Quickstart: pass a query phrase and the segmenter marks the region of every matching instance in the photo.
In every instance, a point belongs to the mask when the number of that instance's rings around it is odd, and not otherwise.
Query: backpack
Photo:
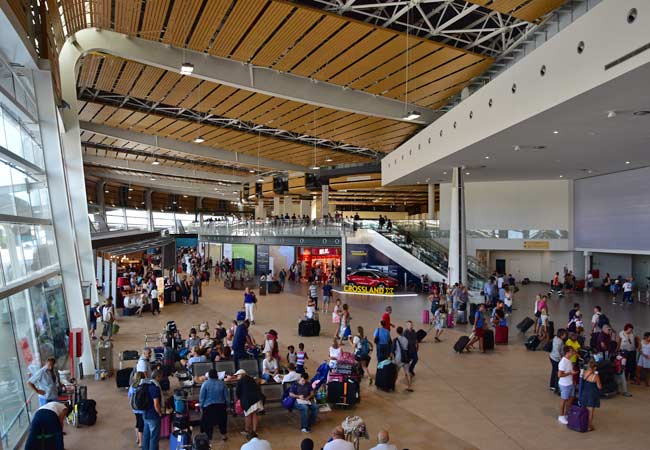
[[[367,357],[369,353],[369,344],[368,340],[365,337],[360,340],[360,345],[358,350],[356,356],[361,357]]]
[[[607,316],[601,313],[598,318],[597,325],[598,327],[602,329],[602,327],[606,325],[610,325],[610,322]]]
[[[149,391],[149,383],[141,383],[136,389],[130,400],[130,405],[133,410],[137,410],[144,411],[150,409],[152,405],[152,400]]]
[[[401,361],[401,363],[405,364],[409,364],[411,360],[410,356],[406,349],[402,348],[398,338],[395,338],[394,343],[394,354],[399,346],[400,351]]]

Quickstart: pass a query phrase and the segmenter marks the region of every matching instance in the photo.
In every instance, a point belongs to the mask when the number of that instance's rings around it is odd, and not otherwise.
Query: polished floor
[[[571,431],[557,422],[558,398],[548,391],[549,355],[543,351],[529,352],[522,347],[523,336],[514,333],[514,326],[523,316],[532,314],[533,295],[546,289],[543,285],[522,286],[515,300],[515,310],[511,319],[510,345],[497,347],[494,353],[456,355],[451,348],[458,336],[468,333],[465,327],[445,331],[442,343],[434,343],[429,335],[420,348],[420,362],[417,367],[413,393],[407,393],[401,379],[396,393],[385,393],[363,384],[361,403],[351,411],[336,410],[322,414],[311,435],[320,450],[331,429],[348,415],[360,415],[366,422],[372,439],[361,443],[361,450],[374,447],[376,431],[387,428],[397,449],[474,449],[497,450],[522,449],[530,450],[585,449],[595,450],[617,448],[635,450],[648,448],[647,418],[650,388],[631,386],[632,398],[617,397],[603,401],[595,417],[595,432],[582,434]],[[199,305],[172,304],[165,307],[161,316],[130,317],[121,319],[121,329],[115,343],[115,364],[119,350],[142,348],[144,332],[160,331],[167,320],[174,319],[185,334],[190,327],[204,320],[214,323],[219,319],[229,323],[242,303],[242,292],[229,291],[213,283],[205,290]],[[135,450],[134,422],[125,392],[116,388],[114,379],[99,382],[87,380],[90,397],[98,400],[98,423],[92,428],[67,429],[66,450]],[[322,334],[316,338],[297,337],[297,322],[304,308],[307,289],[305,284],[289,286],[284,294],[260,297],[252,332],[258,342],[262,341],[262,333],[271,328],[277,329],[283,355],[287,345],[304,342],[309,355],[308,370],[313,371],[327,356],[334,325],[321,314]],[[650,306],[639,304],[628,306],[610,306],[604,293],[596,292],[589,294],[575,294],[550,301],[550,312],[557,328],[563,326],[573,301],[580,302],[587,318],[595,304],[603,305],[615,328],[620,329],[624,323],[633,322],[640,332],[650,330]],[[350,305],[353,329],[361,324],[369,334],[376,327],[384,307],[389,304],[393,307],[393,323],[401,324],[410,319],[419,327],[420,314],[427,301],[422,297],[389,298],[341,295]],[[299,443],[306,436],[299,432],[298,414],[281,411],[261,417],[260,435],[271,442],[274,449],[300,449]],[[230,418],[228,442],[215,441],[212,449],[239,449],[244,441],[239,432],[244,427],[242,418]],[[168,441],[162,440],[160,449],[168,449]],[[374,372],[376,360],[370,364]]]

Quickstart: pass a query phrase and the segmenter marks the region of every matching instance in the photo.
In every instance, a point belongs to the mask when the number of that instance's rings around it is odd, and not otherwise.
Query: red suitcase
[[[171,433],[171,415],[167,414],[162,416],[161,420],[160,429],[160,438],[169,438]]]
[[[506,326],[497,326],[495,329],[495,343],[498,345],[507,345],[508,343],[508,327]]]
[[[429,325],[430,323],[430,311],[426,309],[422,311],[422,324]]]

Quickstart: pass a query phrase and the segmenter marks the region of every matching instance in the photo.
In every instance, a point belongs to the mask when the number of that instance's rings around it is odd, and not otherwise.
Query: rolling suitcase
[[[453,313],[452,315],[451,313],[447,315],[447,328],[453,328],[454,326],[454,320]]]
[[[187,450],[191,449],[192,445],[192,440],[191,431],[187,430],[177,430],[172,433],[169,437],[169,450]]]
[[[359,385],[354,381],[347,378],[344,382],[336,381],[328,382],[327,387],[328,402],[336,406],[347,406],[345,407],[354,406],[359,400]]]
[[[422,324],[429,325],[430,321],[430,311],[426,309],[422,311]]]
[[[472,325],[474,325],[475,319],[475,315],[479,305],[475,303],[470,303],[470,308],[469,323]]]
[[[131,375],[135,368],[124,368],[126,369],[121,369],[116,372],[116,384],[117,388],[129,388]]]
[[[416,333],[416,338],[417,342],[422,342],[427,335],[427,333],[425,330],[421,329],[419,329]]]
[[[521,332],[525,334],[528,329],[534,325],[534,320],[528,317],[527,317],[517,325],[517,329]]]
[[[618,392],[618,384],[615,377],[615,368],[613,364],[610,360],[604,360],[598,363],[598,374],[599,374],[602,386],[601,393],[601,397],[607,398],[616,395]]]
[[[200,433],[195,436],[193,445],[192,450],[210,450],[211,448],[210,440],[206,434],[204,433]]]
[[[498,345],[507,345],[508,343],[508,331],[509,331],[507,326],[497,326],[495,329],[495,343]]]
[[[461,354],[466,347],[470,340],[469,336],[461,336],[454,345],[454,351]]]
[[[495,344],[495,338],[494,333],[491,329],[486,329],[485,331],[484,329],[483,344],[484,350],[494,350]]]
[[[526,340],[524,344],[527,349],[531,351],[535,351],[539,345],[540,344],[540,340],[538,336],[534,335],[532,336],[531,336]]]
[[[169,438],[171,434],[171,415],[167,414],[162,416],[160,424],[160,438]]]
[[[113,372],[114,367],[113,364],[113,354],[112,352],[113,348],[111,342],[102,342],[100,341],[97,346],[96,358],[97,362],[97,370],[102,370],[107,372],[110,376]]]
[[[589,413],[587,408],[576,405],[572,405],[568,407],[567,418],[568,422],[567,427],[572,430],[583,433],[588,431]]]
[[[377,387],[378,388],[385,391],[395,391],[395,384],[397,376],[397,369],[396,365],[391,363],[392,364],[388,364],[377,370],[374,382]]]
[[[242,310],[241,311],[237,311],[236,318],[237,321],[240,322],[244,321],[246,317],[246,312]]]
[[[320,332],[320,322],[317,320],[302,320],[299,324],[299,336],[307,336],[305,337],[314,336],[319,336]]]

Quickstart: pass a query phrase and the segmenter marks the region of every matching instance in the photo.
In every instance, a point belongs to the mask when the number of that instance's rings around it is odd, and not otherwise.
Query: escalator
[[[392,230],[378,229],[377,221],[364,221],[362,225],[365,235],[368,244],[376,248],[414,274],[427,274],[432,281],[441,281],[447,279],[448,269],[448,249],[449,233],[442,230],[419,223],[407,222],[403,223],[399,221],[393,222]],[[467,260],[468,276],[468,287],[473,290],[480,290],[485,282],[489,277],[489,270],[475,258],[468,256]],[[424,267],[428,268],[425,272]]]

